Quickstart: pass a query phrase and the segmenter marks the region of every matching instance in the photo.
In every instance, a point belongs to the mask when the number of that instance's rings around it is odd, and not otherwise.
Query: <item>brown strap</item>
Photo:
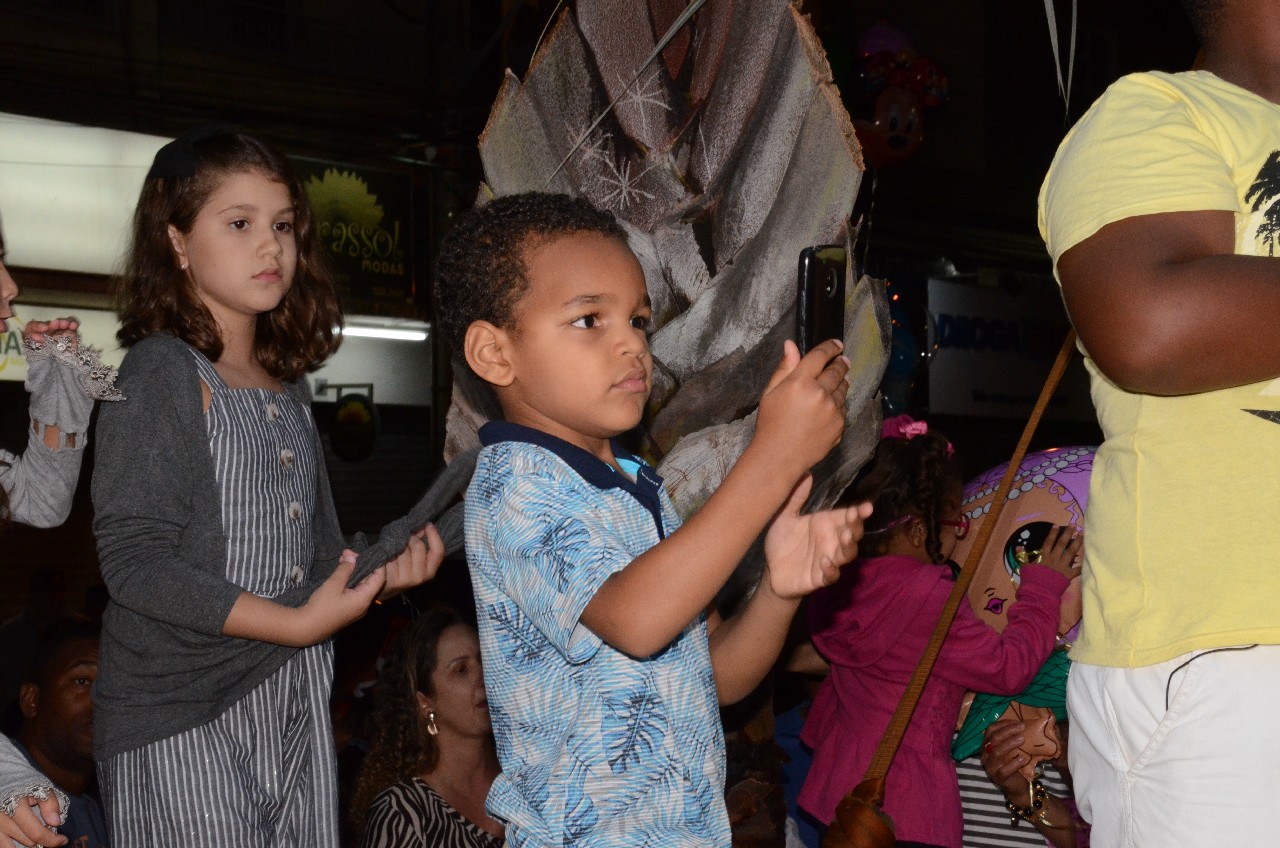
[[[866,772],[864,782],[874,780],[882,785],[960,604],[964,600],[976,569],[1006,503],[1008,493],[1039,421],[1060,380],[1075,345],[1076,335],[1072,328],[1065,339],[998,488],[990,512],[986,517],[952,590],[929,642]]]

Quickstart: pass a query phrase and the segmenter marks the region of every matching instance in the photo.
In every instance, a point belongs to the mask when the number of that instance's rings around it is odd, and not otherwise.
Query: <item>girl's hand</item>
[[[1020,806],[1027,806],[1030,784],[1021,771],[1030,761],[1030,756],[1019,747],[1025,742],[1025,723],[1020,721],[1003,720],[994,722],[988,726],[984,734],[984,742],[980,757],[981,763],[988,776],[997,787],[1001,789],[1007,800]]]
[[[844,402],[849,386],[847,379],[849,362],[841,353],[843,346],[838,340],[826,340],[801,358],[794,341],[786,340],[783,359],[770,380],[761,398],[753,443],[761,446],[773,463],[783,463],[783,474],[793,470],[796,475],[802,474],[823,458],[839,442],[844,430]]]
[[[1048,567],[1071,581],[1081,574],[1081,552],[1083,541],[1083,533],[1066,526],[1054,526],[1047,535],[1040,551],[1039,563]]]
[[[768,584],[773,593],[784,599],[797,599],[823,586],[831,585],[839,578],[840,568],[855,558],[858,542],[863,534],[863,522],[871,513],[871,505],[867,503],[804,515],[799,514],[812,488],[813,478],[806,474],[793,490],[791,496],[772,523],[766,535],[764,546]]]
[[[444,544],[435,526],[430,524],[411,535],[408,545],[397,557],[387,563],[382,570],[386,574],[385,584],[378,596],[378,600],[386,600],[434,578],[444,558]]]
[[[73,334],[77,332],[80,323],[73,318],[58,318],[47,322],[31,321],[26,324],[23,331],[24,337],[38,343],[46,343],[49,336],[55,336]],[[76,339],[71,342],[71,350],[75,351]]]
[[[67,838],[41,823],[40,818],[54,825],[61,824],[58,799],[52,793],[49,798],[42,801],[30,796],[18,799],[18,804],[12,818],[0,812],[0,837],[8,837],[21,846],[61,846],[67,844]],[[38,808],[40,815],[38,819],[33,808]]]
[[[317,644],[365,615],[370,605],[382,590],[386,581],[386,569],[380,567],[350,590],[345,586],[355,570],[356,553],[349,549],[344,551],[338,565],[328,579],[317,588],[305,604],[297,610],[297,624],[294,641],[287,643],[302,646]]]
[[[1082,620],[1082,577],[1078,576],[1072,579],[1060,599],[1058,633],[1065,635],[1077,624]]]

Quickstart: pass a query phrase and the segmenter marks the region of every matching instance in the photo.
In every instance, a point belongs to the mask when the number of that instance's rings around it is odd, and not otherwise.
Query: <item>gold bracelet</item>
[[[1080,830],[1081,826],[1073,819],[1071,823],[1060,825],[1052,823],[1047,816],[1046,804],[1049,794],[1039,779],[1034,779],[1029,786],[1029,807],[1020,807],[1008,801],[1006,806],[1010,813],[1010,827],[1016,827],[1020,821],[1026,820],[1033,825],[1037,823],[1052,830]]]
[[[1024,820],[1034,824],[1034,818],[1038,813],[1043,824],[1043,806],[1048,793],[1039,779],[1033,779],[1029,785],[1029,805],[1025,807],[1020,807],[1011,802],[1007,802],[1006,806],[1010,814],[1010,826],[1015,828],[1020,821]]]

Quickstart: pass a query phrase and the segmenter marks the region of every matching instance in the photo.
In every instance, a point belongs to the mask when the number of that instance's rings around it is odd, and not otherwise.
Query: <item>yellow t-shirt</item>
[[[1176,397],[1135,394],[1120,389],[1101,374],[1086,353],[1093,399],[1105,439],[1094,461],[1087,513],[1083,633],[1071,655],[1074,660],[1100,665],[1131,667],[1155,664],[1195,649],[1254,643],[1280,643],[1280,379],[1230,389]],[[1063,140],[1039,197],[1040,229],[1055,264],[1061,255],[1111,222],[1143,214],[1224,209],[1235,213],[1238,254],[1274,255],[1280,243],[1280,106],[1203,71],[1176,74],[1148,73],[1127,76],[1112,85]]]

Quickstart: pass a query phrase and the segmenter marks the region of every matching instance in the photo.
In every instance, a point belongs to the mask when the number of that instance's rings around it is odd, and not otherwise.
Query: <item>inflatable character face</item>
[[[1024,722],[1023,743],[1018,748],[1029,757],[1028,762],[1018,771],[1029,781],[1034,780],[1040,763],[1054,760],[1058,757],[1062,747],[1057,722],[1052,710],[1045,707],[1031,707],[1013,700],[999,721],[1014,720]]]
[[[1094,452],[1093,447],[1064,447],[1027,455],[1020,466],[1006,504],[982,558],[977,565],[968,595],[972,608],[979,618],[1001,632],[1007,622],[1008,608],[1014,601],[1022,564],[1035,559],[1048,531],[1055,525],[1067,525],[1082,529]],[[1007,463],[984,472],[965,486],[962,509],[972,522],[969,531],[952,554],[956,562],[964,564],[985,520],[991,511],[995,492],[1007,468]]]

